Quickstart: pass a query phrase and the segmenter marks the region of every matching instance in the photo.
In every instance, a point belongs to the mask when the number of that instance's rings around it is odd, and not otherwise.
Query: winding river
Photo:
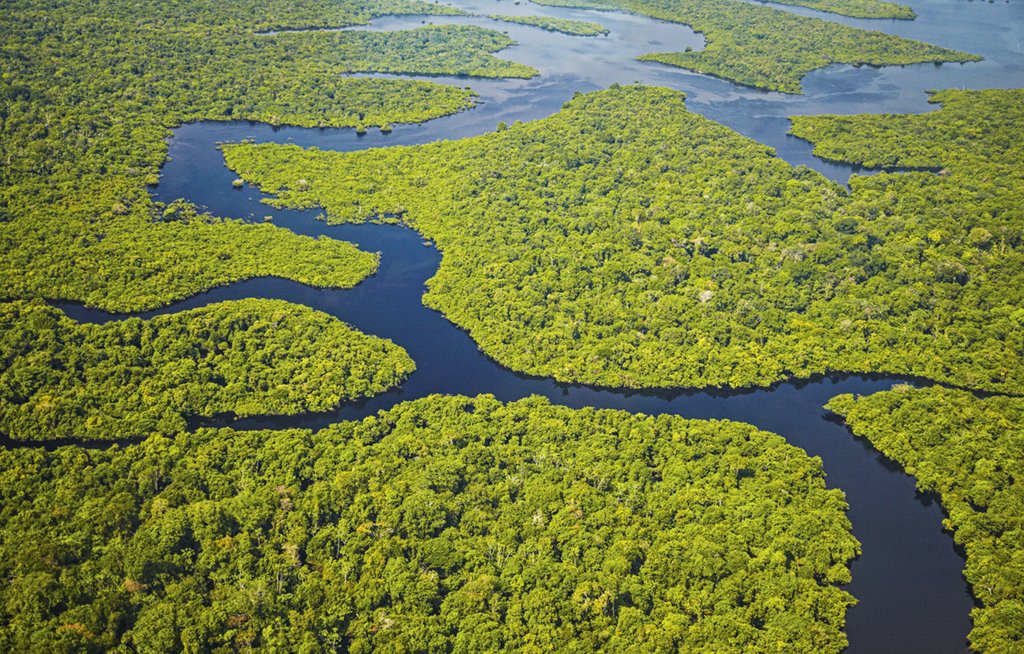
[[[252,279],[208,292],[140,316],[175,312],[224,300],[254,297],[287,299],[332,314],[368,334],[389,338],[406,349],[417,363],[417,371],[397,390],[323,414],[231,422],[237,428],[321,427],[335,421],[358,418],[431,393],[492,394],[505,402],[536,394],[570,407],[588,406],[743,421],[777,433],[823,461],[829,485],[845,491],[854,533],[863,545],[863,555],[852,564],[853,581],[847,588],[860,602],[847,613],[851,654],[965,653],[973,603],[962,575],[963,558],[941,526],[942,510],[932,499],[915,492],[914,480],[821,408],[836,393],[875,393],[905,379],[841,374],[777,385],[772,388],[724,391],[674,390],[642,392],[564,384],[515,374],[483,355],[467,335],[420,302],[426,280],[436,271],[441,255],[409,229],[390,225],[328,225],[315,219],[318,212],[279,210],[260,204],[261,194],[251,187],[235,190],[216,143],[250,138],[260,142],[287,142],[345,151],[472,136],[493,130],[499,121],[532,120],[552,114],[574,93],[637,81],[685,90],[689,108],[775,148],[780,156],[795,165],[807,165],[836,181],[846,182],[854,168],[816,159],[807,143],[786,135],[789,114],[929,111],[925,90],[951,87],[984,88],[1024,86],[1024,11],[1019,3],[928,0],[910,3],[920,16],[914,21],[857,21],[797,8],[794,12],[889,32],[984,55],[985,62],[966,65],[928,65],[886,68],[832,66],[807,76],[803,97],[763,92],[661,65],[635,61],[640,53],[703,47],[703,38],[685,27],[620,13],[548,8],[502,0],[456,0],[452,3],[476,14],[535,14],[596,21],[610,29],[609,36],[580,38],[482,18],[388,17],[361,29],[410,29],[424,23],[473,23],[507,32],[518,44],[498,54],[539,68],[541,75],[531,80],[433,79],[474,88],[481,95],[476,109],[421,125],[397,125],[392,133],[357,136],[353,130],[274,128],[264,124],[201,122],[180,127],[170,142],[170,156],[154,194],[162,202],[184,197],[222,216],[259,220],[271,215],[275,224],[302,234],[342,239],[382,254],[379,272],[351,290],[324,290],[276,278]],[[70,303],[57,303],[73,318],[94,323],[123,318]]]

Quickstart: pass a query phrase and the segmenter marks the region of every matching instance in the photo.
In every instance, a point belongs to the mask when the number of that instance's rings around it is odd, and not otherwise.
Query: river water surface
[[[504,31],[519,43],[497,55],[535,66],[542,74],[532,80],[431,79],[473,88],[480,96],[476,109],[419,125],[398,125],[390,135],[373,131],[361,137],[346,129],[305,129],[239,122],[188,124],[176,130],[155,197],[163,202],[185,197],[221,216],[259,220],[271,215],[275,224],[302,234],[342,239],[382,254],[379,272],[352,290],[315,289],[282,279],[255,279],[213,290],[141,316],[175,312],[224,300],[254,297],[287,299],[331,314],[367,333],[390,339],[408,350],[418,370],[397,390],[323,414],[231,422],[237,428],[321,427],[335,421],[363,417],[401,402],[435,393],[492,394],[505,402],[536,394],[570,407],[588,406],[743,421],[774,432],[823,460],[828,484],[846,492],[854,534],[862,543],[863,555],[852,564],[853,581],[847,588],[860,602],[848,612],[849,653],[865,654],[964,653],[973,603],[962,575],[963,558],[941,526],[942,510],[931,498],[916,493],[913,480],[821,408],[836,393],[868,394],[888,389],[901,378],[839,375],[780,384],[769,389],[721,391],[677,390],[642,392],[569,385],[515,374],[482,354],[466,334],[420,302],[426,280],[436,271],[441,255],[410,230],[394,225],[328,225],[315,219],[318,212],[280,210],[261,205],[262,194],[250,187],[232,189],[234,174],[225,167],[216,143],[251,139],[347,151],[465,137],[492,131],[500,121],[533,120],[555,113],[573,94],[637,81],[686,91],[688,108],[775,148],[790,163],[809,166],[843,184],[856,169],[812,157],[810,145],[787,135],[789,114],[929,112],[925,90],[947,88],[1003,88],[1024,86],[1024,10],[1019,2],[914,1],[917,21],[874,21],[847,19],[810,10],[786,9],[861,27],[880,30],[984,55],[985,62],[884,68],[834,66],[814,72],[804,80],[805,95],[795,96],[744,88],[725,81],[634,59],[641,53],[703,48],[703,38],[687,27],[620,13],[541,7],[502,0],[456,0],[452,3],[476,14],[535,14],[600,22],[611,31],[606,37],[574,37],[482,18],[388,17],[360,29],[408,29],[429,23],[470,23]],[[59,304],[73,319],[100,322],[122,318],[68,303]]]

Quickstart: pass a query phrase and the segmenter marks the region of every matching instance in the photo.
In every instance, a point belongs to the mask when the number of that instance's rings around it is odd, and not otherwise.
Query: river
[[[252,297],[285,299],[329,313],[367,333],[388,338],[407,349],[418,369],[399,389],[323,414],[231,422],[237,428],[321,427],[335,421],[358,418],[431,393],[492,394],[505,402],[536,394],[570,407],[588,406],[743,421],[777,433],[823,461],[828,484],[846,492],[853,531],[864,551],[852,565],[853,581],[847,588],[860,602],[847,612],[851,654],[965,653],[973,603],[962,575],[964,560],[941,525],[942,510],[931,498],[915,492],[914,480],[821,408],[836,393],[867,394],[887,389],[903,379],[842,374],[780,384],[768,389],[632,391],[563,384],[516,374],[484,356],[466,334],[420,302],[426,280],[436,271],[441,255],[409,229],[391,225],[330,225],[314,219],[318,212],[273,209],[260,203],[261,194],[250,186],[235,190],[216,143],[250,139],[347,151],[465,137],[492,131],[498,122],[531,121],[554,113],[574,94],[634,81],[685,90],[689,108],[770,146],[793,165],[807,165],[843,184],[856,169],[812,157],[810,145],[787,135],[787,116],[795,114],[929,111],[925,90],[945,88],[1002,88],[1024,86],[1024,11],[1018,3],[926,0],[910,3],[920,16],[915,22],[847,19],[810,10],[787,10],[901,35],[984,55],[985,62],[884,68],[832,66],[804,78],[805,95],[795,96],[744,88],[725,81],[634,59],[640,53],[703,47],[703,38],[684,26],[621,13],[540,7],[506,0],[456,0],[452,3],[476,14],[532,14],[597,21],[611,31],[606,37],[574,37],[482,18],[387,17],[361,29],[409,29],[425,23],[471,23],[507,32],[518,44],[498,54],[536,67],[542,75],[530,80],[431,79],[473,88],[480,96],[476,109],[419,125],[397,125],[389,135],[373,130],[362,137],[347,129],[308,129],[239,122],[199,122],[176,129],[155,198],[164,202],[184,197],[221,216],[260,220],[271,215],[275,224],[302,234],[342,239],[382,254],[379,271],[350,290],[317,289],[275,278],[253,279],[213,290],[141,316],[175,312],[219,301]],[[99,322],[122,318],[69,303],[57,303],[74,319]]]

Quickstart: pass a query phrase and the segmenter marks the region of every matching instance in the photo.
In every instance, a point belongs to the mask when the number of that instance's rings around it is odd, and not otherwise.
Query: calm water
[[[414,232],[397,226],[365,225],[329,226],[315,219],[317,212],[279,211],[260,204],[261,195],[249,186],[235,191],[215,143],[246,138],[347,151],[465,137],[492,131],[499,121],[532,120],[552,114],[575,93],[637,81],[685,90],[689,108],[773,147],[788,162],[810,166],[836,181],[846,182],[854,168],[815,159],[807,143],[786,135],[789,114],[929,111],[925,90],[945,88],[1004,88],[1024,85],[1024,9],[1019,2],[910,2],[920,16],[916,21],[868,21],[827,16],[831,20],[919,39],[984,55],[984,63],[883,68],[832,66],[804,78],[805,96],[756,91],[688,72],[634,60],[641,53],[703,47],[703,39],[686,27],[619,13],[548,8],[493,0],[458,0],[452,3],[475,13],[536,14],[597,21],[612,31],[608,36],[580,38],[479,18],[386,17],[363,29],[409,29],[425,23],[471,23],[505,31],[520,44],[498,54],[536,67],[542,74],[533,80],[485,81],[462,78],[433,78],[442,82],[471,86],[481,97],[476,109],[418,126],[397,126],[389,136],[374,132],[358,138],[352,130],[316,130],[243,123],[195,123],[176,130],[156,198],[166,202],[182,196],[222,216],[255,219],[273,215],[275,224],[299,233],[347,240],[382,254],[379,272],[352,290],[319,290],[281,279],[255,279],[214,290],[145,315],[174,312],[223,300],[256,297],[285,299],[327,312],[367,333],[392,339],[410,353],[419,368],[400,389],[326,414],[235,422],[237,428],[320,427],[335,421],[362,417],[400,402],[434,393],[492,394],[506,401],[537,394],[569,407],[595,406],[647,413],[673,413],[692,418],[721,418],[748,422],[776,433],[823,460],[829,485],[847,493],[855,536],[862,542],[863,554],[852,566],[854,580],[848,589],[860,602],[848,612],[849,653],[964,653],[972,603],[962,576],[963,562],[948,534],[941,532],[942,511],[931,499],[917,494],[912,480],[863,440],[857,439],[820,407],[832,396],[847,392],[866,394],[889,389],[897,378],[839,375],[756,390],[635,392],[568,385],[517,375],[484,356],[466,334],[420,303],[425,281],[435,272],[441,256]],[[119,317],[62,303],[72,318],[102,322]],[[805,15],[826,16],[810,10],[792,10]]]

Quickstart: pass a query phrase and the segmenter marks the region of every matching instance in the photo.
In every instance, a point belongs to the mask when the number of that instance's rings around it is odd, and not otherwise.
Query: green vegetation
[[[799,94],[801,78],[813,70],[835,63],[885,65],[948,61],[977,61],[980,57],[878,32],[860,29],[737,0],[539,0],[538,4],[603,9],[619,9],[660,19],[687,24],[705,36],[707,46],[701,51],[678,53],[657,53],[645,55],[639,59],[681,67],[753,87]]]
[[[172,651],[407,652],[686,651],[839,652],[847,642],[841,630],[851,597],[833,584],[849,580],[847,563],[860,549],[850,532],[842,492],[825,488],[819,460],[750,425],[554,407],[537,398],[504,405],[487,396],[471,399],[433,396],[358,422],[340,423],[318,433],[202,431],[104,451],[19,449],[0,452],[0,648],[19,652]]]
[[[326,4],[301,0],[275,2],[272,8],[253,0],[239,0],[221,8],[197,0],[45,4],[39,0],[13,0],[0,13],[0,212],[0,298],[44,297],[74,299],[112,310],[127,311],[155,307],[208,288],[256,275],[275,275],[323,285],[351,285],[352,248],[299,237],[283,229],[196,217],[194,209],[177,205],[169,212],[152,202],[145,186],[156,182],[170,127],[187,121],[245,119],[310,126],[365,126],[420,121],[460,111],[472,105],[471,91],[420,81],[345,78],[353,70],[454,74],[530,75],[532,70],[489,55],[509,42],[503,35],[475,28],[429,28],[401,34],[300,32],[260,35],[268,30],[354,25],[386,13],[460,13],[443,5],[402,0],[343,1]]]
[[[1021,195],[1007,195],[1024,193],[1019,182],[1024,174],[1017,165],[1024,140],[1018,133],[1024,120],[1024,89],[971,91],[947,90],[931,94],[929,102],[942,105],[941,110],[922,114],[871,114],[852,116],[793,116],[791,134],[815,143],[814,154],[827,159],[859,164],[867,168],[923,168],[937,171],[945,168],[938,177],[931,175],[874,176],[856,179],[858,185],[878,183],[884,186],[909,182],[911,188],[927,182],[939,188],[954,185],[966,185],[968,191],[974,189],[968,178],[993,178],[976,183],[997,184],[984,194],[990,202],[1003,202],[1003,207],[990,206],[980,207],[979,211],[994,212],[1007,211],[1020,205]],[[1024,216],[1019,209],[1010,216],[1019,227]]]
[[[278,196],[278,204],[325,208],[330,221],[356,221],[396,214],[440,247],[444,258],[424,300],[470,333],[487,354],[515,370],[570,381],[634,387],[757,385],[834,370],[920,375],[964,386],[1019,391],[1024,388],[1020,206],[1009,193],[1021,175],[976,162],[969,179],[923,175],[858,179],[853,196],[809,169],[793,169],[765,147],[685,109],[679,92],[632,86],[579,96],[553,117],[471,139],[357,153],[324,152],[277,145],[237,145],[224,148],[229,167]],[[986,95],[965,97],[972,120],[963,139],[995,139],[1021,151],[1024,104],[1010,97],[991,110],[1003,113],[1003,122],[987,123]],[[957,188],[958,205],[937,192]],[[903,187],[923,189],[919,195],[901,195]]]
[[[497,58],[492,54],[513,44],[513,40],[499,32],[469,25],[441,25],[394,32],[348,31],[294,32],[263,36],[264,40],[275,43],[279,58],[290,56],[309,62],[318,58],[317,67],[322,68],[336,58],[340,59],[339,73],[404,73],[426,75],[458,75],[489,78],[529,78],[538,74],[538,70],[525,65]]]
[[[1017,397],[978,398],[966,392],[939,388],[914,389],[898,386],[892,391],[861,397],[845,395],[831,399],[827,408],[843,416],[855,434],[868,438],[883,453],[899,462],[916,479],[921,490],[938,493],[949,517],[944,523],[967,553],[966,577],[981,606],[973,610],[974,628],[969,636],[974,650],[996,654],[1018,652],[1024,643],[1024,476],[1024,399]]]
[[[917,115],[885,115],[793,117],[792,133],[815,143],[816,155],[873,167],[928,168],[939,171],[857,177],[851,179],[854,201],[848,214],[857,221],[856,232],[869,242],[872,251],[885,252],[904,288],[891,290],[890,300],[877,307],[882,310],[903,313],[914,330],[935,341],[938,347],[960,352],[955,358],[980,357],[989,372],[957,382],[968,386],[1020,393],[1024,344],[1024,190],[1024,90],[993,90],[985,91],[944,91],[933,95],[930,101],[944,105],[940,111]],[[927,274],[922,278],[907,274],[907,268],[916,268]],[[949,379],[935,370],[926,375],[939,380]],[[971,341],[981,345],[962,350]]]
[[[329,315],[282,301],[250,300],[223,303],[144,321],[136,318],[99,325],[77,323],[37,300],[0,304],[0,433],[21,440],[44,440],[56,438],[114,439],[159,433],[173,434],[185,429],[187,416],[288,414],[328,410],[349,399],[375,394],[396,385],[416,367],[403,349],[388,341],[361,334]]]
[[[555,31],[570,35],[581,36],[598,36],[608,34],[609,30],[597,23],[586,21],[536,16],[489,15],[488,18],[495,20],[539,27],[549,31]]]
[[[377,269],[377,255],[360,251],[351,244],[326,238],[308,238],[268,225],[248,225],[238,220],[225,221],[198,212],[188,203],[175,203],[168,207],[151,203],[143,188],[124,188],[134,199],[132,211],[120,202],[127,196],[118,194],[112,208],[87,221],[46,222],[32,217],[41,206],[29,207],[24,218],[0,226],[0,288],[4,299],[38,295],[82,300],[88,305],[123,311],[135,311],[163,305],[207,289],[247,278],[266,276],[285,277],[316,287],[352,287]]]
[[[798,6],[857,18],[878,19],[893,19],[912,20],[917,16],[909,6],[878,0],[764,0],[772,3],[785,5]]]
[[[65,298],[119,311],[151,308],[241,278],[272,275],[320,286],[351,287],[374,271],[377,258],[348,244],[210,216],[181,201],[165,206],[150,199],[171,126],[205,119],[366,128],[426,120],[472,107],[472,91],[421,81],[346,77],[355,72],[526,78],[536,70],[492,56],[512,42],[497,32],[469,26],[427,27],[405,32],[331,31],[389,13],[462,13],[416,0],[103,2],[11,0],[0,16],[0,434],[20,440],[146,438],[125,448],[0,448],[0,650],[29,652],[174,651],[717,651],[841,652],[850,560],[858,554],[840,491],[826,490],[819,460],[749,425],[554,407],[537,398],[502,406],[494,398],[428,398],[318,432],[189,430],[190,417],[317,412],[394,387],[415,368],[404,350],[310,309],[278,301],[246,300],[150,319],[79,325],[39,298]],[[424,300],[470,332],[488,354],[518,371],[615,386],[744,386],[836,369],[913,374],[974,388],[1024,393],[1024,170],[1024,91],[938,94],[945,109],[928,115],[796,118],[793,130],[826,156],[869,165],[942,170],[853,180],[852,193],[713,122],[686,112],[680,94],[661,89],[617,88],[577,98],[555,117],[472,139],[351,154],[247,143],[224,148],[229,165],[291,206],[325,206],[330,220],[400,219],[417,228],[445,253]],[[836,398],[828,405],[943,497],[979,601],[973,646],[1007,652],[1022,643],[1021,399],[903,388],[867,399]],[[644,57],[767,89],[798,93],[801,76],[830,63],[877,64],[976,60],[970,55],[731,0],[553,0],[549,3],[616,8],[689,24],[706,35],[705,50]],[[907,8],[873,0],[777,0],[854,16],[913,17]],[[491,17],[581,35],[607,33],[599,24],[533,17]]]

